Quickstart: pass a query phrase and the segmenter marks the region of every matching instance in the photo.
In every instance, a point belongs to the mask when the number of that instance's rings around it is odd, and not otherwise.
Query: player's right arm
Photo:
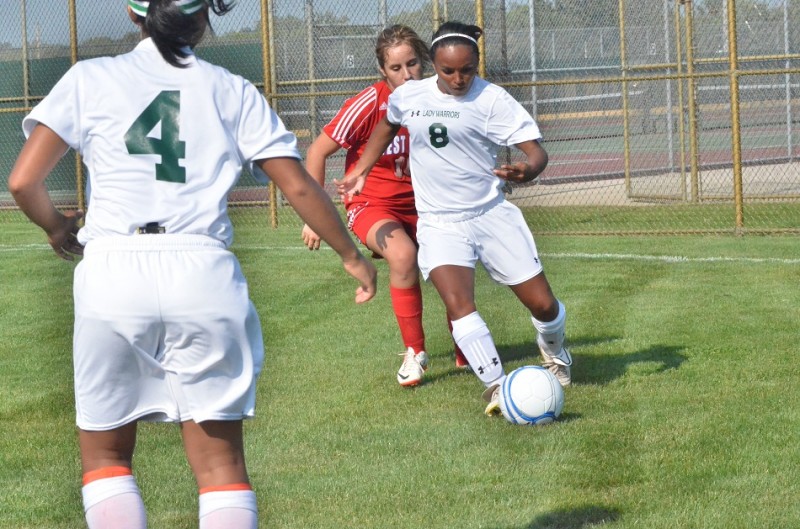
[[[80,211],[62,213],[56,209],[44,182],[69,147],[51,128],[41,124],[35,126],[19,155],[9,177],[8,188],[21,210],[36,224],[46,232],[49,243],[58,256],[66,260],[73,260],[73,254],[82,255],[83,248],[77,241],[78,222],[83,215]]]
[[[531,182],[543,172],[548,163],[548,154],[538,140],[530,140],[514,145],[526,155],[527,162],[517,162],[513,164],[502,164],[499,169],[494,170],[495,175],[507,181],[517,183],[524,183]]]
[[[371,261],[367,260],[359,250],[345,227],[333,202],[324,190],[304,168],[296,158],[280,157],[259,160],[256,162],[260,167],[280,189],[287,200],[308,226],[336,251],[342,260],[345,270],[360,283],[355,296],[356,303],[363,303],[375,296],[377,272]]]
[[[360,158],[353,169],[347,173],[342,180],[333,180],[340,195],[350,198],[360,193],[363,188],[369,173],[402,127],[391,123],[384,117],[374,128]]]
[[[323,131],[312,143],[307,150],[305,167],[308,172],[320,186],[324,188],[326,172],[326,160],[342,147],[332,139]],[[306,246],[311,250],[318,250],[320,247],[321,239],[317,233],[308,226],[308,224],[304,224],[301,235]]]

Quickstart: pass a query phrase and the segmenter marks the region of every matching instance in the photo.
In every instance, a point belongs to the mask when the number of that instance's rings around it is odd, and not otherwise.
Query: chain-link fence
[[[773,232],[800,231],[800,34],[800,0],[694,0],[308,0],[241,1],[227,17],[212,18],[214,29],[197,54],[249,79],[260,86],[305,149],[346,99],[377,78],[373,44],[378,30],[394,22],[412,26],[428,41],[435,27],[445,19],[476,23],[486,29],[480,73],[508,90],[539,120],[551,162],[536,184],[511,187],[510,198],[523,208],[537,233]],[[7,175],[23,142],[19,121],[75,60],[130,51],[139,37],[127,17],[124,0],[9,0],[0,27],[0,122],[6,132],[0,140],[0,169]],[[247,215],[248,222],[300,225],[300,221],[275,192],[257,186],[248,174],[230,198],[234,207],[258,208],[263,214]],[[51,190],[64,204],[79,201],[83,167],[74,159],[64,159],[49,182]],[[344,155],[341,151],[328,165],[328,180],[342,175]],[[3,181],[0,185],[0,207],[13,208]],[[513,149],[501,154],[504,159],[516,159],[520,154]]]

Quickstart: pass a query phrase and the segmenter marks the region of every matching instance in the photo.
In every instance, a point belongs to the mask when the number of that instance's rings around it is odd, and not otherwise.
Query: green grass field
[[[330,250],[311,253],[301,247],[298,227],[271,229],[246,222],[235,245],[263,323],[267,353],[265,371],[259,382],[257,418],[245,425],[249,467],[265,528],[298,528],[675,529],[791,528],[799,526],[800,396],[796,367],[800,266],[797,237],[544,237],[536,238],[549,279],[568,310],[568,337],[576,363],[562,418],[550,427],[522,427],[482,415],[481,383],[454,367],[442,305],[431,286],[425,285],[425,319],[432,364],[423,387],[401,389],[394,380],[402,345],[390,310],[385,263],[379,262],[380,288],[376,299],[363,307],[351,303],[355,288]],[[0,528],[80,528],[83,523],[71,380],[71,264],[58,260],[45,244],[44,236],[13,214],[3,213],[0,247],[3,298],[0,323]],[[135,467],[153,528],[196,528],[196,492],[174,425],[142,425]],[[480,312],[489,325],[507,369],[538,362],[530,320],[508,289],[494,285],[481,271],[476,289]]]

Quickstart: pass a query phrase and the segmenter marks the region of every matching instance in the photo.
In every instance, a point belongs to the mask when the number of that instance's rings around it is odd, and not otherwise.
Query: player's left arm
[[[49,243],[58,256],[66,260],[73,260],[73,254],[81,255],[84,249],[77,241],[78,222],[84,214],[79,211],[62,213],[54,206],[44,182],[69,147],[63,139],[47,126],[38,124],[33,130],[23,147],[9,176],[8,188],[21,210],[47,234]]]
[[[514,183],[524,183],[532,181],[542,173],[546,167],[549,159],[546,151],[541,145],[538,140],[528,140],[514,145],[526,155],[526,161],[512,164],[504,164],[493,171],[495,175],[504,180]]]
[[[368,175],[399,131],[402,125],[390,123],[385,116],[376,125],[372,132],[361,156],[353,169],[348,172],[342,180],[333,179],[340,196],[351,198],[360,193],[364,186]]]

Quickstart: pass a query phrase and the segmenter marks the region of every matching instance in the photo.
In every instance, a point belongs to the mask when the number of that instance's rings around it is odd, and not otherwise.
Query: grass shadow
[[[573,384],[607,384],[622,377],[627,373],[634,371],[641,376],[645,376],[661,374],[677,369],[688,359],[684,353],[685,347],[662,345],[653,345],[639,351],[612,356],[595,357],[587,355],[575,359],[576,366],[573,370]]]
[[[639,351],[610,356],[609,355],[599,356],[576,354],[581,349],[617,341],[617,337],[579,337],[568,341],[574,361],[572,372],[573,385],[588,384],[607,384],[623,376],[633,369],[642,376],[658,374],[677,369],[687,358],[682,352],[685,348],[677,346],[654,345]],[[500,357],[505,365],[524,362],[534,365],[540,364],[541,358],[534,342],[502,345],[497,348]],[[453,376],[474,376],[471,372],[455,367],[452,355],[437,359],[437,362],[453,362],[451,369],[434,374],[428,373],[425,378],[425,383],[443,380]]]
[[[620,516],[620,511],[617,509],[598,506],[586,506],[578,508],[554,511],[540,515],[535,518],[529,523],[522,526],[508,527],[502,529],[579,529],[599,527],[606,524],[615,522]]]

